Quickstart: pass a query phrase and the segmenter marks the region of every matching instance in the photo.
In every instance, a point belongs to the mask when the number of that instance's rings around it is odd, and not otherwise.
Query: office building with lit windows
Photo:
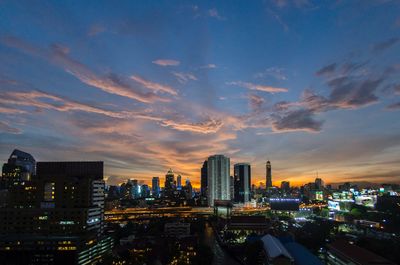
[[[32,176],[36,174],[36,162],[32,155],[28,153],[15,149],[10,156],[7,162],[3,165],[2,170],[2,175],[0,178],[0,190],[8,189],[14,185],[19,185],[19,183],[30,180]]]
[[[208,191],[207,189],[208,197],[208,202],[209,206],[214,206],[214,200],[231,200],[231,192],[230,185],[231,187],[230,174],[230,159],[223,155],[213,155],[208,158],[207,166],[208,184]]]
[[[251,190],[250,192],[251,184],[251,169],[250,164],[244,163],[239,163],[234,165],[234,201],[240,203],[246,203],[250,202],[251,198]]]
[[[106,252],[111,250],[113,242],[111,238],[103,236],[104,224],[104,192],[105,184],[103,178],[103,162],[38,162],[36,175],[32,176],[31,180],[22,183],[11,187],[7,200],[6,207],[0,208],[0,259],[9,264],[92,264],[101,259]]]

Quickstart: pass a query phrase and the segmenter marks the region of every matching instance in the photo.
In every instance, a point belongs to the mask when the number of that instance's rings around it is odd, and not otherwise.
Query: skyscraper
[[[266,188],[271,188],[272,186],[272,174],[271,165],[270,161],[267,161],[266,164]]]
[[[214,155],[209,157],[207,163],[208,169],[207,173],[208,177],[208,202],[209,206],[214,206],[214,200],[231,200],[230,187],[230,159],[223,155]]]
[[[104,253],[111,250],[113,242],[111,238],[103,235],[104,225],[104,194],[105,184],[103,178],[103,162],[38,162],[37,167],[37,173],[31,179],[13,187],[7,200],[7,206],[0,209],[0,259],[8,264],[7,258],[12,260],[11,264],[88,264],[100,259]]]
[[[175,189],[174,178],[174,174],[172,170],[173,169],[169,169],[166,175],[165,176],[164,194],[164,196],[170,197],[172,196]]]
[[[182,184],[181,183],[182,179],[181,175],[178,175],[177,178],[177,189],[180,190],[182,189]]]
[[[187,179],[185,185],[184,189],[185,193],[186,199],[192,199],[193,195],[193,191],[191,183],[189,179]]]
[[[251,190],[251,168],[249,164],[245,163],[238,163],[234,165],[234,201],[237,202],[246,203],[250,201],[251,193],[250,188]]]
[[[316,178],[315,181],[315,188],[318,190],[322,190],[324,187],[324,183],[322,179],[320,178]]]
[[[10,156],[7,163],[4,164],[2,168],[2,175],[0,179],[0,189],[9,189],[11,185],[24,181],[29,181],[32,176],[36,174],[36,162],[32,155],[28,153],[15,149]]]
[[[152,196],[158,198],[160,194],[160,182],[159,177],[153,177],[152,182]]]
[[[207,196],[207,191],[208,173],[207,160],[205,160],[201,169],[201,195],[203,196]]]

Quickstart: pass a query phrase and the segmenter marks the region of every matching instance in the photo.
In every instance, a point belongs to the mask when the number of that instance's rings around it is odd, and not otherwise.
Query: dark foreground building
[[[5,207],[0,208],[0,263],[9,265],[20,264],[92,264],[101,259],[104,254],[112,249],[112,239],[103,235],[104,223],[104,195],[103,162],[37,162],[37,173],[30,180],[19,182],[9,188],[6,199]]]

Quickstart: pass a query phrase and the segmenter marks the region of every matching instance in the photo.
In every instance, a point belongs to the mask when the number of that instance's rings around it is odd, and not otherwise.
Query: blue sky
[[[274,181],[290,180],[294,185],[314,180],[316,172],[328,182],[358,181],[399,182],[400,120],[400,2],[387,0],[349,1],[276,0],[272,1],[59,1],[52,2],[0,1],[0,157],[4,162],[15,147],[33,153],[37,160],[104,160],[109,184],[119,183],[130,177],[149,182],[152,176],[163,176],[169,167],[198,184],[201,164],[211,154],[222,153],[231,157],[231,163],[250,162],[253,168],[253,183],[265,180],[264,164],[267,159],[272,161]]]

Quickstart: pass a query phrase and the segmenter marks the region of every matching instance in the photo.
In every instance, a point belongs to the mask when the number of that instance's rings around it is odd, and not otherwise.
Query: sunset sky
[[[274,185],[285,179],[296,185],[316,179],[316,173],[327,182],[359,181],[382,182],[400,182],[400,1],[381,0],[337,1],[287,0],[263,1],[64,1],[48,1],[0,1],[0,161],[4,163],[15,147],[30,153],[39,161],[58,160],[105,160],[105,174],[109,184],[118,184],[131,177],[149,183],[152,176],[160,176],[163,183],[165,174],[170,167],[198,187],[201,164],[211,154],[225,154],[231,158],[231,164],[248,161],[252,167],[252,183],[265,182],[265,160],[271,160]]]

